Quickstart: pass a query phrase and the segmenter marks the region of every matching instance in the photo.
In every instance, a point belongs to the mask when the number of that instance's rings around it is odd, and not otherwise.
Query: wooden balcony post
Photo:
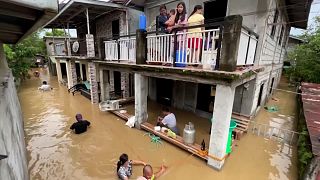
[[[243,20],[242,16],[238,15],[235,15],[231,16],[226,16],[224,22],[222,43],[221,58],[219,68],[219,70],[232,72],[236,70],[237,61],[240,38],[242,26],[242,20]]]
[[[142,29],[138,29],[136,32],[136,64],[146,64],[147,58],[147,36],[146,31]]]

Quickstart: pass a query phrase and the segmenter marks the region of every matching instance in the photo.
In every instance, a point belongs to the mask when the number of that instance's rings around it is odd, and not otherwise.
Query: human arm
[[[86,120],[87,126],[90,126],[91,123],[90,122]]]
[[[158,178],[166,171],[167,167],[163,165],[162,165],[159,171],[154,174],[155,178]]]
[[[75,123],[73,123],[70,128],[71,130],[75,129]]]
[[[135,165],[144,165],[145,167],[146,163],[144,161],[136,160],[132,160],[132,164]]]

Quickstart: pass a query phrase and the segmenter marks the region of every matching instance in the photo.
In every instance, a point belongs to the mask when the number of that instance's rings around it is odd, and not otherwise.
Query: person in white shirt
[[[43,81],[42,85],[37,89],[44,91],[48,91],[52,90],[51,86],[46,83],[48,82],[44,81]]]
[[[171,112],[170,111],[168,107],[164,107],[162,110],[162,112],[164,116],[162,119],[162,117],[158,117],[157,124],[157,126],[165,127],[164,126],[169,128],[171,130],[178,135],[179,135],[179,131],[176,125],[176,119],[175,115]]]

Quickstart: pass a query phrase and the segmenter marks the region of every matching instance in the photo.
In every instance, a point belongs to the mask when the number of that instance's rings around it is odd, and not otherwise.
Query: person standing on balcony
[[[204,27],[199,27],[197,28],[192,28],[187,31],[191,33],[190,34],[188,33],[188,47],[190,50],[191,62],[194,63],[199,63],[200,61],[200,50],[202,46],[202,35],[201,31],[205,30],[204,29]],[[196,26],[204,24],[203,7],[200,5],[196,5],[194,8],[193,12],[191,14],[188,19],[188,25],[191,26]]]
[[[184,2],[179,2],[177,5],[177,10],[175,20],[175,25],[171,27],[167,27],[168,31],[172,31],[172,29],[181,27],[185,27],[187,24],[188,23],[187,18],[186,7]],[[185,51],[186,42],[185,44],[186,38],[186,29],[182,29],[184,30],[179,30],[176,32],[180,35],[177,36],[177,40],[178,46],[177,45],[178,50]]]
[[[170,11],[170,15],[169,18],[165,23],[165,24],[167,27],[168,34],[169,33],[171,33],[171,30],[172,30],[171,27],[173,27],[175,24],[176,11],[175,9],[171,9]],[[171,29],[170,31],[169,29],[170,29]]]
[[[159,10],[160,12],[160,16],[159,14],[156,18],[156,28],[158,32],[162,33],[166,33],[168,32],[167,29],[167,25],[165,24],[166,22],[169,18],[167,12],[166,6],[164,4],[162,5],[161,5]]]

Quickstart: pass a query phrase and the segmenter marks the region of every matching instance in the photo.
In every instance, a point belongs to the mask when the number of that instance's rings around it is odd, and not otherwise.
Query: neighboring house
[[[305,40],[299,38],[294,36],[289,36],[288,42],[287,46],[286,59],[284,62],[283,69],[285,70],[292,66],[293,65],[295,64],[291,64],[291,62],[288,58],[288,53],[292,52],[298,44],[299,45],[305,43]]]
[[[67,51],[67,47],[66,45],[67,37],[69,40],[69,37],[45,36],[43,38],[44,42],[45,41],[47,52],[47,54],[49,58],[48,63],[49,71],[52,76],[57,76],[56,65],[55,57],[58,56],[66,56]],[[70,38],[70,42],[72,43],[76,41],[78,39],[76,38]],[[65,64],[67,62],[63,61],[65,62],[60,62]],[[66,73],[64,73],[65,75],[66,77]],[[66,70],[62,71],[65,72]],[[83,80],[83,77],[82,78]]]
[[[0,180],[29,180],[27,153],[26,148],[26,137],[24,133],[24,120],[22,114],[14,80],[12,73],[8,66],[4,51],[3,44],[15,44],[21,41],[28,36],[39,29],[58,13],[58,0],[31,0],[0,0]]]
[[[263,107],[268,97],[272,95],[274,89],[279,83],[289,35],[291,27],[306,29],[310,8],[312,1],[308,0],[302,0],[298,2],[294,0],[220,0],[215,1],[195,0],[184,0],[189,15],[195,5],[200,4],[204,6],[205,30],[200,32],[203,39],[201,50],[200,59],[192,59],[196,51],[187,46],[187,38],[193,33],[171,34],[160,34],[153,32],[146,33],[136,30],[141,12],[125,6],[143,8],[147,18],[148,26],[153,21],[159,13],[159,6],[165,2],[168,10],[175,8],[180,1],[166,1],[148,0],[116,1],[120,4],[79,0],[72,0],[64,6],[56,18],[46,26],[50,28],[61,27],[61,22],[64,22],[64,27],[77,28],[80,45],[80,51],[87,55],[82,57],[71,56],[61,57],[67,59],[68,84],[71,88],[75,83],[76,72],[73,67],[75,60],[88,61],[91,90],[91,100],[93,104],[98,102],[100,92],[102,101],[110,99],[110,91],[117,89],[125,90],[125,97],[135,94],[135,116],[138,126],[147,120],[147,100],[149,99],[165,105],[194,112],[200,116],[209,118],[213,117],[210,139],[208,164],[217,169],[221,169],[224,163],[227,138],[231,116],[238,115],[249,118],[255,115],[258,110]],[[96,85],[100,82],[101,89]],[[130,75],[134,74],[134,81]],[[244,126],[244,131],[249,127]]]

